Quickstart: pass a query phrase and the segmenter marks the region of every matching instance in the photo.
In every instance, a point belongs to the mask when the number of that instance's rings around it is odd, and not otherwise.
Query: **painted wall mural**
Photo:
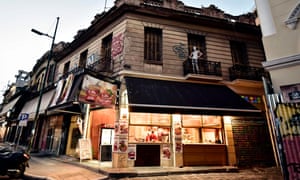
[[[294,104],[288,103],[284,103],[286,104],[278,104],[276,109],[275,111],[277,118],[279,126],[280,136],[282,142],[284,159],[285,161],[286,172],[285,172],[290,180],[299,179],[300,179],[300,123],[300,104],[292,103]]]

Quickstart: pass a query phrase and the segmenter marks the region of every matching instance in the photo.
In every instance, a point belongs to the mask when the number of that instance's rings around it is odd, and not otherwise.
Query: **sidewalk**
[[[50,158],[60,161],[78,166],[92,170],[100,173],[105,175],[109,178],[113,178],[134,177],[138,177],[161,176],[165,176],[173,174],[176,175],[181,174],[200,173],[233,172],[238,172],[238,168],[233,166],[216,166],[182,167],[183,168],[175,167],[140,167],[118,168],[112,168],[111,162],[101,162],[97,160],[82,160],[80,163],[79,159],[67,156],[54,156]]]
[[[256,174],[262,174],[270,172],[268,168],[254,168],[246,170],[238,168],[234,166],[215,166],[183,167],[182,168],[176,167],[141,167],[119,168],[112,168],[112,162],[101,162],[97,160],[84,160],[80,161],[80,159],[69,156],[63,155],[57,156],[52,154],[40,152],[38,153],[31,153],[31,156],[39,159],[46,164],[47,159],[52,160],[71,165],[75,167],[84,169],[89,170],[95,174],[99,174],[98,175],[97,179],[105,180],[106,179],[111,179],[130,178],[139,177],[145,179],[150,178],[153,176],[170,176],[170,177],[174,175],[183,176],[191,174],[197,174],[201,175],[210,174],[222,174],[226,176],[235,176],[239,174],[244,175],[247,173]],[[280,168],[273,167],[270,174],[275,174],[274,177],[279,177],[280,173]],[[36,174],[36,178],[45,179],[40,177],[33,171],[27,173],[33,180]],[[55,167],[59,172],[59,167]]]

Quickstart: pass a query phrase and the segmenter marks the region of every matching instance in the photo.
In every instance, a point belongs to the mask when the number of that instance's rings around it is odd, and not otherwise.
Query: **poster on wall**
[[[136,160],[136,144],[128,144],[128,160]]]
[[[115,136],[114,138],[113,151],[114,152],[118,152],[119,146],[119,136]]]
[[[182,151],[182,143],[180,142],[176,142],[175,145],[176,143],[175,150],[177,153],[181,153]]]
[[[69,74],[67,78],[59,80],[53,97],[49,105],[49,107],[51,107],[62,104],[66,102],[67,102],[71,89],[73,83],[74,77],[74,75],[73,74]]]
[[[300,84],[294,84],[292,85],[280,86],[281,91],[283,96],[284,101],[289,103],[296,102],[300,102]]]
[[[66,102],[68,99],[71,89],[71,87],[73,83],[74,76],[73,74],[69,74],[65,81],[64,87],[63,87],[60,98],[59,97],[59,101],[58,103],[62,104]]]
[[[162,159],[170,160],[171,156],[171,152],[170,147],[168,144],[163,144],[162,151]]]
[[[115,121],[114,126],[115,135],[119,135],[119,128],[120,130],[119,125],[119,121]]]
[[[119,133],[124,135],[128,135],[128,121],[124,120],[120,120],[119,123],[120,121],[119,132]]]
[[[117,85],[95,78],[89,75],[85,75],[83,79],[82,86],[80,90],[78,100],[83,103],[90,104],[92,108],[99,107],[113,107],[115,103],[116,99],[117,89]]]
[[[174,125],[175,143],[176,147],[175,145],[175,150],[177,153],[181,153],[182,151],[182,130],[181,125],[182,124],[178,123]]]
[[[127,136],[119,136],[118,151],[118,152],[122,153],[126,153],[128,149],[128,141]]]

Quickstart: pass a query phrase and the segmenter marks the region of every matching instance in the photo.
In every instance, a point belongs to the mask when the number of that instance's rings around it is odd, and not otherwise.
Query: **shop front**
[[[130,77],[125,77],[126,86],[121,93],[120,118],[116,125],[116,141],[114,146],[115,158],[116,160],[127,158],[127,162],[112,164],[116,167],[119,166],[173,166],[177,167],[186,166],[213,165],[236,165],[234,144],[231,127],[230,117],[239,115],[250,116],[261,115],[261,112],[227,87],[223,85],[205,84],[200,84],[188,82],[170,81],[158,80]],[[128,133],[121,130],[128,128]],[[123,153],[121,149],[126,149]],[[127,156],[122,155],[127,152]]]
[[[171,114],[147,113],[130,113],[129,128],[129,138],[128,142],[131,147],[135,147],[136,152],[128,152],[128,160],[134,160],[134,166],[160,166],[162,163],[168,166],[172,165],[171,152],[171,118]]]
[[[60,140],[65,142],[63,148],[60,148],[60,151],[72,156],[80,158],[80,160],[91,159],[97,159],[105,161],[112,161],[112,146],[114,134],[112,134],[116,117],[115,106],[116,100],[117,86],[114,81],[109,79],[89,72],[80,71],[75,74],[70,74],[65,78],[58,81],[55,93],[48,107],[48,115],[50,120],[45,130],[46,136],[55,136],[56,132],[61,136]],[[59,121],[56,119],[60,116]],[[50,145],[46,145],[47,148]]]

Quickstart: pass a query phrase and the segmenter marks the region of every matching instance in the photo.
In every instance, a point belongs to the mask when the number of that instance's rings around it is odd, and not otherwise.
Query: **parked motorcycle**
[[[27,153],[23,151],[12,151],[8,149],[2,148],[0,152],[0,175],[5,176],[3,175],[7,175],[11,178],[19,178],[23,177],[27,166],[28,167],[29,167],[29,163],[28,162],[30,158],[30,155]]]

